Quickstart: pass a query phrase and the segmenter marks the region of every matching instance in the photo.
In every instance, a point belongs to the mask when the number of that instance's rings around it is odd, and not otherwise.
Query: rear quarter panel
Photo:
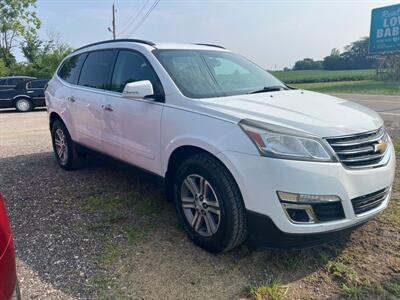
[[[61,118],[66,126],[73,140],[75,140],[76,136],[75,127],[73,126],[74,122],[74,117],[71,113],[68,106],[68,102],[66,101],[66,97],[71,96],[72,89],[67,86],[67,84],[62,83],[55,75],[49,82],[45,93],[46,107],[50,117],[52,113],[57,113]]]

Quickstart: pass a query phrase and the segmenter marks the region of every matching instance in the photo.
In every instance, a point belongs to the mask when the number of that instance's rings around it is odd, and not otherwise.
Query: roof
[[[101,41],[94,43],[86,45],[75,50],[74,52],[91,47],[100,45],[116,43],[133,43],[140,44],[157,49],[178,49],[207,50],[225,49],[224,47],[216,45],[211,44],[197,43],[192,44],[174,43],[156,43],[149,41],[145,40],[133,39],[118,39],[114,40],[109,40]]]
[[[36,79],[35,77],[27,76],[3,76],[5,77],[0,77],[0,79],[4,79],[15,78],[23,78],[32,79]]]

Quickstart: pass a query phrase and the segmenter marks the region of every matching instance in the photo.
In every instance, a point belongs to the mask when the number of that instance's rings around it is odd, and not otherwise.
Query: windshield
[[[183,94],[188,97],[193,98],[206,98],[227,96],[245,94],[255,92],[263,92],[274,91],[287,88],[284,84],[265,70],[239,55],[230,52],[220,51],[190,50],[155,50],[155,54]]]

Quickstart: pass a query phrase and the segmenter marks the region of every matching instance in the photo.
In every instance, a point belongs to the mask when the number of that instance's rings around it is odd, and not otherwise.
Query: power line
[[[131,21],[129,23],[120,33],[121,36],[128,31],[131,26],[134,25],[137,20],[137,19],[143,11],[144,9],[147,5],[149,1],[150,0],[144,0],[142,4],[137,12],[134,17],[132,17]],[[127,36],[129,36],[128,34]]]
[[[161,0],[156,0],[144,16],[137,24],[130,33],[129,36],[132,36],[135,32],[136,30],[140,28],[143,23],[144,23],[147,18],[156,7]]]
[[[133,15],[137,9],[144,3],[138,0],[133,4],[133,5],[129,11],[128,16],[131,15]],[[122,23],[124,23],[121,27],[120,33],[124,31],[129,28],[131,23],[132,23],[132,18],[127,17],[129,18],[124,20],[127,21]]]

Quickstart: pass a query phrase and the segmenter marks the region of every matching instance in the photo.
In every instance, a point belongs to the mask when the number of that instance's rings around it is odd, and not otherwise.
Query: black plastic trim
[[[258,248],[266,248],[292,250],[309,248],[321,245],[341,239],[351,233],[355,229],[369,221],[369,219],[360,222],[354,225],[338,230],[330,231],[319,233],[293,234],[284,232],[279,229],[269,217],[249,210],[247,210],[247,221],[249,236],[246,242],[248,246]]]

